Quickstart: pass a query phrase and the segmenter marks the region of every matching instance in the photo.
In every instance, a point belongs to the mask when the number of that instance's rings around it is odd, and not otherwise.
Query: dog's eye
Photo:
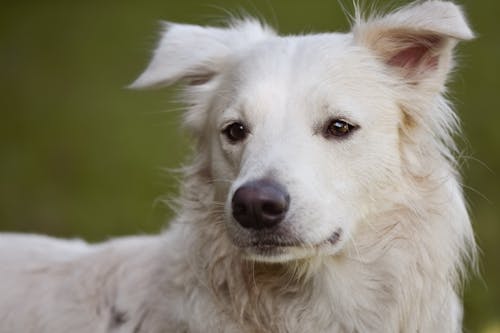
[[[337,119],[336,119],[329,121],[324,131],[324,136],[328,138],[331,137],[344,137],[350,134],[350,133],[357,127],[343,120]]]
[[[238,122],[234,122],[225,127],[222,133],[226,136],[231,143],[235,143],[241,141],[242,141],[246,138],[248,134],[248,130],[246,128],[242,123]]]

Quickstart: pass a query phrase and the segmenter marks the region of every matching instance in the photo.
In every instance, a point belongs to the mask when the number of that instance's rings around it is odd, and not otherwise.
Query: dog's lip
[[[296,247],[301,245],[301,243],[297,242],[291,242],[271,241],[253,241],[250,246],[252,247],[265,248],[284,247]]]
[[[337,230],[332,233],[330,237],[318,243],[314,244],[310,244],[304,243],[296,239],[288,241],[269,239],[254,240],[250,243],[248,247],[262,249],[285,248],[295,247],[318,248],[324,246],[330,246],[334,245],[339,242],[341,237],[342,231],[339,227]]]
[[[335,232],[333,232],[331,236],[322,243],[324,243],[332,245],[336,244],[340,239],[341,237],[342,231],[339,227]]]

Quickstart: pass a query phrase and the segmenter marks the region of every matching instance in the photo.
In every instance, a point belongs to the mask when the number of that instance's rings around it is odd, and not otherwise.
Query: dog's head
[[[474,37],[459,8],[450,2],[430,1],[402,8],[388,15],[356,19],[351,32],[279,37],[267,27],[253,20],[242,20],[224,28],[166,24],[163,36],[148,68],[131,86],[137,88],[168,85],[183,79],[186,84],[186,96],[190,107],[185,120],[197,137],[207,156],[208,177],[215,187],[215,203],[224,203],[225,219],[229,238],[251,258],[266,261],[283,261],[311,256],[336,253],[354,233],[359,222],[373,214],[390,208],[394,203],[392,195],[405,186],[405,174],[410,169],[426,168],[420,156],[427,153],[410,140],[418,135],[425,150],[427,141],[440,142],[444,138],[433,132],[450,124],[451,114],[443,114],[443,93],[447,74],[452,66],[452,50],[458,40],[465,40]]]

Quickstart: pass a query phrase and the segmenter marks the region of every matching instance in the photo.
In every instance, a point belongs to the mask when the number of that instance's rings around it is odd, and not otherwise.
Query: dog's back
[[[144,318],[146,299],[153,300],[151,287],[153,271],[158,269],[158,260],[161,254],[160,247],[164,240],[160,237],[135,237],[123,238],[92,246],[78,240],[63,240],[35,235],[1,234],[0,239],[0,296],[0,332],[94,332],[133,331],[133,327],[140,327]]]

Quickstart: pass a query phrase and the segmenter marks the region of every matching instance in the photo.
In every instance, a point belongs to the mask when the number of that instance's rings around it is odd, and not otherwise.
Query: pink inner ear
[[[388,65],[411,70],[419,69],[424,71],[437,68],[439,62],[439,58],[434,51],[440,46],[442,39],[437,36],[424,36],[426,37],[421,37],[414,40],[410,43],[404,43],[408,45],[408,47],[402,49],[392,56],[387,62]]]

